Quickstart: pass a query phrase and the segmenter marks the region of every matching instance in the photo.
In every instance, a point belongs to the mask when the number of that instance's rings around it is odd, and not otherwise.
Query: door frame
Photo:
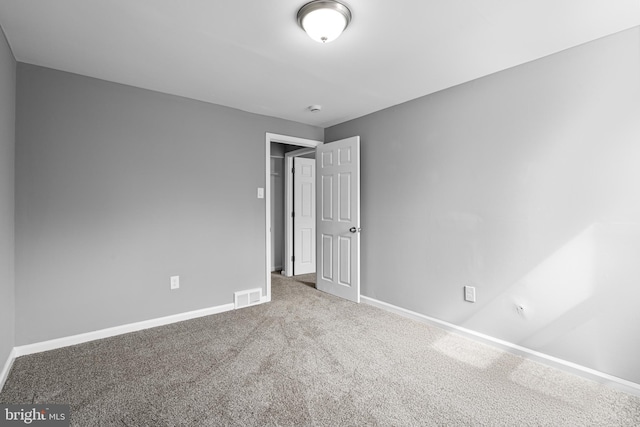
[[[271,302],[271,239],[271,192],[270,183],[271,175],[270,148],[272,142],[310,148],[314,149],[324,143],[321,141],[296,137],[272,133],[267,132],[265,138],[265,246],[265,295],[262,297],[264,302]]]
[[[284,176],[285,193],[284,197],[285,201],[285,205],[284,209],[285,215],[285,236],[284,240],[285,244],[285,249],[283,267],[283,275],[289,277],[294,275],[294,267],[290,257],[294,254],[293,229],[293,219],[288,213],[293,211],[293,189],[294,179],[292,170],[294,158],[303,155],[315,152],[315,147],[311,148],[303,148],[285,153]]]

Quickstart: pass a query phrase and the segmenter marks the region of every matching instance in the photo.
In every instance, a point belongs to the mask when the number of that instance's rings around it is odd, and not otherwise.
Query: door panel
[[[339,254],[337,258],[339,263],[339,269],[340,273],[338,283],[344,286],[351,286],[351,262],[350,258],[351,248],[351,237],[346,237],[340,236],[338,248],[339,248]]]
[[[349,222],[352,220],[351,215],[351,205],[350,201],[352,197],[351,192],[351,173],[338,173],[339,185],[339,195],[340,217],[339,215],[340,221]]]
[[[322,145],[317,148],[316,159],[320,159],[316,173],[318,174],[317,209],[318,214],[317,231],[317,245],[318,262],[322,271],[317,276],[316,287],[320,290],[356,302],[360,300],[360,144],[359,136]]]
[[[296,275],[316,272],[316,224],[315,167],[316,159],[294,158],[294,165],[294,273]]]
[[[321,263],[322,267],[322,272],[321,279],[327,281],[333,282],[333,266],[332,262],[333,258],[333,236],[323,234],[321,239],[322,243],[322,247],[321,251],[322,259]]]

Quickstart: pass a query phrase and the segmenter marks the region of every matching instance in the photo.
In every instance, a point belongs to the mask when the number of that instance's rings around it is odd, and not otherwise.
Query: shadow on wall
[[[593,223],[540,263],[466,321],[464,326],[480,331],[495,331],[497,322],[501,333],[500,338],[530,348],[609,373],[612,366],[637,366],[633,361],[640,357],[640,340],[630,340],[629,337],[640,337],[640,315],[636,301],[640,301],[640,284],[634,282],[640,275],[640,223]],[[626,378],[640,383],[640,367],[634,372],[626,372]],[[627,325],[621,331],[620,325]]]

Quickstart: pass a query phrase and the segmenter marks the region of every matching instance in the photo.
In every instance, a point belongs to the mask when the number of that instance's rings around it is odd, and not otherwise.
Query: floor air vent
[[[261,287],[256,289],[252,289],[240,291],[234,293],[234,301],[235,309],[243,308],[261,303],[262,291]]]

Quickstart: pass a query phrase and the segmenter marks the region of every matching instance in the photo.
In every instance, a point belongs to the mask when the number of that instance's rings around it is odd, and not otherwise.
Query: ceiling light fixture
[[[314,40],[318,42],[325,43],[329,42],[337,38],[346,29],[352,18],[351,11],[343,4],[333,0],[315,0],[304,5],[298,12],[297,17],[298,23],[303,30]]]

